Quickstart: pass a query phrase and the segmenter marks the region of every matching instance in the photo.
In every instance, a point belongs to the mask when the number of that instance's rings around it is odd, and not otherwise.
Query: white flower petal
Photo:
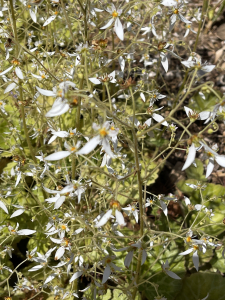
[[[5,90],[4,93],[5,94],[9,92],[15,88],[16,87],[16,83],[12,82],[14,83],[9,84]]]
[[[124,262],[125,267],[129,268],[131,262],[133,257],[134,251],[129,251],[128,254],[127,254],[125,259]]]
[[[117,35],[120,40],[124,40],[124,32],[122,24],[119,18],[117,16],[114,27],[115,29],[115,31]]]
[[[111,270],[109,265],[107,265],[104,271],[103,275],[102,284],[105,283],[108,279],[111,273]]]
[[[54,243],[61,244],[61,239],[57,239],[50,237],[50,238]]]
[[[37,230],[23,229],[16,232],[18,233],[16,234],[21,235],[30,235],[35,233],[36,231]]]
[[[69,282],[70,284],[72,282],[81,276],[83,273],[82,271],[77,271],[79,272],[74,273]]]
[[[55,153],[54,153],[46,157],[45,160],[53,161],[62,159],[70,155],[72,153],[68,151],[60,151]]]
[[[44,95],[45,96],[52,96],[52,97],[56,96],[56,93],[52,91],[43,89],[38,87],[37,85],[36,88],[40,94]]]
[[[42,265],[38,265],[36,266],[35,266],[27,271],[33,272],[41,269],[42,268],[44,267]]]
[[[0,208],[2,208],[5,212],[6,213],[8,214],[8,210],[5,204],[0,200]]]
[[[90,81],[94,84],[101,84],[101,81],[99,79],[95,78],[89,78]]]
[[[152,117],[155,121],[159,123],[162,122],[161,124],[165,126],[169,126],[168,125],[167,121],[161,122],[165,119],[160,115],[155,113],[153,113]]]
[[[35,12],[30,9],[29,10],[31,18],[35,24],[37,22],[37,18]]]
[[[98,228],[106,224],[107,222],[111,217],[112,213],[112,209],[111,209],[107,212],[106,212],[100,220],[95,226],[97,228]]]
[[[10,67],[4,71],[0,73],[0,76],[4,75],[10,71],[10,70],[14,67],[12,66]]]
[[[25,210],[26,209],[19,209],[15,211],[10,217],[11,218],[13,218],[18,216],[22,214]]]
[[[70,107],[68,103],[64,101],[60,101],[62,102],[56,107],[57,106],[52,107],[52,109],[49,109],[51,110],[47,112],[45,116],[48,117],[52,117],[59,116],[65,113],[69,110]]]
[[[145,262],[147,258],[147,253],[144,249],[142,252],[142,259],[141,264],[142,266]]]
[[[85,229],[83,228],[78,228],[78,229],[74,231],[73,235],[75,235],[80,233]]]
[[[100,136],[95,136],[97,137],[94,137],[86,143],[84,147],[79,150],[76,154],[88,154],[92,151],[94,150],[101,140]]]
[[[176,279],[180,280],[181,279],[178,275],[171,271],[167,270],[166,269],[166,274],[170,277],[174,279]]]
[[[208,111],[204,111],[199,113],[200,119],[201,120],[205,120],[209,118],[212,113]]]
[[[124,72],[125,66],[125,61],[123,57],[121,55],[118,60],[119,60],[120,68],[121,66],[121,71]]]
[[[185,203],[186,205],[190,205],[191,203],[190,199],[184,196]]]
[[[123,215],[120,211],[116,210],[115,212],[115,216],[117,221],[119,225],[124,226],[126,225]]]
[[[160,200],[160,204],[162,208],[164,214],[167,216],[168,212],[167,206],[164,201]]]
[[[192,253],[194,249],[192,248],[189,249],[181,253],[178,254],[181,255],[186,255],[191,253],[191,251]]]
[[[166,73],[168,70],[168,61],[167,57],[164,53],[160,53],[161,61],[161,63]]]
[[[54,209],[59,209],[57,208],[61,207],[61,205],[62,205],[66,198],[65,196],[62,196],[55,202]]]
[[[145,96],[142,91],[140,94],[140,96],[144,103],[146,100]]]
[[[177,4],[178,3],[174,0],[163,0],[161,3],[162,5],[167,6],[176,6]]]
[[[16,67],[15,70],[15,72],[19,79],[22,79],[20,80],[24,79],[23,73],[22,72],[20,68],[18,67]]]
[[[192,22],[187,20],[182,14],[178,13],[178,17],[179,17],[181,21],[187,24],[191,24]]]
[[[215,67],[215,65],[205,65],[207,66],[202,66],[201,70],[205,72],[211,72]]]
[[[223,155],[216,155],[215,158],[216,161],[220,166],[225,167],[225,156]]]
[[[57,15],[52,15],[54,16],[49,17],[45,22],[43,25],[43,26],[47,26],[49,24],[55,19]]]
[[[44,284],[46,284],[53,280],[56,276],[55,272],[54,274],[49,275],[45,281]]]
[[[194,144],[192,142],[192,144],[189,149],[188,155],[185,163],[182,169],[183,172],[186,169],[194,162],[196,154],[196,149]]]
[[[212,173],[214,166],[214,160],[215,159],[211,158],[210,157],[209,162],[207,166],[206,175],[206,179],[209,175],[210,177],[211,172]]]
[[[100,28],[102,31],[102,29],[106,29],[106,28],[110,27],[114,20],[114,18],[111,18],[106,25]]]
[[[104,138],[102,142],[103,150],[104,148],[105,152],[112,158],[115,158],[115,156],[111,150],[109,142],[107,138]]]
[[[198,253],[196,250],[193,254],[193,262],[196,269],[198,271],[199,264],[199,260]]]
[[[64,247],[60,247],[60,249],[59,247],[55,254],[55,258],[53,259],[58,260],[64,255],[65,251],[65,248]]]

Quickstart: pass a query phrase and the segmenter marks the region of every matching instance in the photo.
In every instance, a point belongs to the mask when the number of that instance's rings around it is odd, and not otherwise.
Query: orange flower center
[[[119,17],[118,16],[118,12],[114,11],[112,14],[113,18]]]
[[[105,128],[103,128],[99,130],[99,134],[100,132],[101,137],[105,137],[107,134],[107,132]]]
[[[172,12],[175,14],[178,14],[178,9],[176,9]]]
[[[63,224],[62,223],[61,228],[62,230],[66,230],[67,226]]]
[[[189,243],[191,241],[191,237],[190,236],[186,238],[186,241]]]

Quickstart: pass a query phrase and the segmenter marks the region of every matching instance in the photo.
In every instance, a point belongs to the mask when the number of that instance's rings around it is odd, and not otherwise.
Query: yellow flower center
[[[72,151],[72,152],[76,150],[76,147],[71,147],[70,151]]]
[[[62,224],[61,227],[62,230],[66,230],[67,226],[64,224]]]
[[[106,260],[106,264],[109,263],[111,263],[112,259],[111,261],[111,258],[109,258]]]
[[[45,77],[44,73],[42,76],[41,74],[42,79],[46,78]]]
[[[179,11],[177,10],[179,9],[175,9],[173,12],[174,14],[178,14]]]
[[[107,132],[105,128],[103,128],[99,130],[100,135],[101,137],[105,137],[107,134]]]
[[[209,157],[214,157],[214,155],[210,152],[208,150],[207,155]]]
[[[119,17],[118,16],[118,12],[114,11],[112,14],[113,18]]]
[[[58,13],[58,11],[55,11],[54,14],[57,15]]]
[[[191,237],[190,236],[186,238],[186,241],[189,243],[191,241]]]
[[[193,246],[194,250],[198,250],[200,248],[196,245]]]

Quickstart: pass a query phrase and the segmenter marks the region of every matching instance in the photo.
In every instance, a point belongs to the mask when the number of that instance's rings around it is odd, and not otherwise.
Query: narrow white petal
[[[16,234],[21,235],[30,235],[35,233],[36,231],[37,230],[23,229],[16,232],[18,233]]]
[[[48,90],[46,90],[41,88],[40,89],[37,85],[36,88],[40,94],[44,95],[45,96],[53,96],[53,97],[57,95],[52,91]]]
[[[119,60],[120,68],[121,66],[121,71],[124,72],[125,66],[125,61],[123,57],[121,55],[118,60]]]
[[[193,110],[185,106],[184,105],[184,109],[186,113],[187,117],[190,117],[191,114],[193,114]]]
[[[95,226],[97,228],[101,227],[101,226],[105,225],[110,218],[112,214],[112,210],[111,208],[108,212],[107,211],[100,220]]]
[[[145,96],[142,91],[140,94],[140,96],[144,103],[146,100]]]
[[[200,300],[206,300],[208,298],[209,294],[208,292],[207,296]]]
[[[175,279],[176,279],[180,280],[181,278],[173,272],[168,270],[166,270],[167,275],[172,278]]]
[[[16,87],[16,83],[12,82],[14,83],[9,84],[6,89],[5,88],[4,94],[9,92],[15,88]]]
[[[50,144],[54,141],[56,141],[54,140],[58,137],[55,135],[53,135],[48,142],[48,144]]]
[[[216,161],[220,166],[225,167],[225,156],[223,155],[216,155],[215,158]]]
[[[94,84],[101,84],[101,81],[99,79],[95,78],[89,78],[90,81]]]
[[[80,233],[85,229],[83,228],[78,228],[78,229],[74,231],[73,235],[75,235]]]
[[[46,284],[53,280],[56,276],[55,272],[54,274],[49,275],[45,281],[44,284]]]
[[[191,24],[192,22],[187,20],[183,15],[179,13],[178,16],[182,22],[186,23],[187,24]]]
[[[191,251],[192,253],[194,249],[192,248],[189,249],[181,253],[178,254],[181,255],[186,255],[191,253]]]
[[[52,109],[49,109],[51,110],[47,112],[45,116],[48,117],[52,117],[59,116],[65,113],[69,110],[70,107],[68,103],[66,102],[61,102],[61,104],[60,105],[56,107],[52,107]]]
[[[61,244],[61,239],[57,239],[50,237],[50,238],[54,243]]]
[[[61,247],[56,251],[55,256],[55,260],[59,260],[64,254],[65,252],[65,248],[63,247]]]
[[[214,159],[212,158],[208,160],[210,161],[209,162],[207,166],[206,175],[206,179],[209,175],[210,177],[211,172],[212,173],[214,166]]]
[[[99,143],[101,139],[100,136],[97,136],[93,138],[86,143],[84,147],[79,150],[76,154],[88,154],[96,148],[96,147]]]
[[[42,268],[44,267],[42,265],[38,265],[36,266],[35,266],[27,271],[33,272],[41,269]]]
[[[115,31],[117,35],[120,40],[124,40],[124,32],[122,24],[119,18],[117,16],[114,27],[115,29]]]
[[[129,268],[131,262],[133,257],[134,251],[129,251],[128,254],[127,254],[125,259],[124,262],[125,267]]]
[[[72,153],[68,151],[60,151],[55,153],[54,153],[46,157],[45,160],[53,161],[62,159],[70,155]]]
[[[207,66],[203,66],[201,69],[202,71],[207,72],[211,72],[215,67],[215,65],[205,65]]]
[[[200,204],[196,204],[195,207],[196,210],[199,211],[206,206]]]
[[[196,64],[192,61],[182,61],[181,63],[184,65],[189,68],[194,66]]]
[[[10,71],[10,70],[14,67],[12,66],[10,67],[4,71],[0,73],[0,76],[4,75]]]
[[[184,196],[185,203],[186,205],[190,205],[191,203],[190,199]]]
[[[2,208],[5,212],[6,213],[8,214],[8,210],[5,204],[0,200],[0,208]]]
[[[37,18],[35,12],[30,9],[29,10],[31,18],[35,24],[37,22]]]
[[[104,271],[103,275],[102,284],[105,283],[108,279],[111,273],[111,270],[109,265],[107,265]]]
[[[187,29],[184,35],[184,37],[187,37],[190,31],[190,29]]]
[[[166,73],[168,70],[168,60],[165,54],[164,53],[160,53],[161,61],[161,63]]]
[[[142,266],[145,262],[147,258],[147,253],[144,249],[142,252],[142,259],[141,264]]]
[[[61,205],[62,205],[66,198],[65,196],[62,196],[55,202],[54,209],[59,209],[57,208],[61,207]]]
[[[49,24],[55,19],[57,15],[52,15],[54,16],[49,17],[45,22],[43,25],[43,26],[47,26]]]
[[[177,4],[177,2],[173,0],[163,0],[161,3],[162,5],[167,6],[176,6]]]
[[[169,31],[173,31],[172,30],[175,24],[177,19],[177,15],[176,14],[172,14],[172,16],[170,18],[170,24]]]
[[[15,70],[15,72],[19,79],[24,79],[24,77],[22,72],[20,68],[18,67],[16,67]]]
[[[81,276],[83,273],[84,272],[81,271],[74,273],[69,282],[70,284],[72,282]]]
[[[12,214],[10,218],[13,218],[18,216],[22,214],[25,210],[26,209],[19,209],[17,210]]]
[[[103,30],[101,29],[105,29],[109,27],[110,27],[114,20],[114,18],[110,19],[108,23],[104,26],[99,29]]]
[[[188,155],[185,163],[182,169],[183,172],[186,169],[194,162],[196,154],[196,149],[194,144],[192,144],[189,149]]]
[[[138,223],[138,211],[136,210],[134,211],[133,212],[133,213],[136,223]]]
[[[153,113],[152,118],[159,123],[162,122],[162,125],[167,126],[168,126],[168,125],[167,121],[161,122],[165,119],[160,115],[155,113]]]
[[[199,259],[197,251],[196,250],[193,254],[193,262],[196,269],[198,272],[199,263]]]
[[[124,226],[126,225],[123,215],[120,211],[116,210],[115,213],[116,219],[119,225]]]
[[[212,113],[208,111],[204,111],[199,113],[200,119],[201,120],[205,120],[209,118]]]
[[[115,158],[115,156],[111,150],[109,142],[107,138],[104,138],[102,142],[103,150],[104,148],[105,152],[112,158]]]
[[[41,78],[42,80],[42,77],[38,75],[31,73],[31,75],[35,78],[40,80]]]
[[[168,212],[167,206],[164,201],[160,200],[160,204],[162,208],[164,214],[167,216]]]

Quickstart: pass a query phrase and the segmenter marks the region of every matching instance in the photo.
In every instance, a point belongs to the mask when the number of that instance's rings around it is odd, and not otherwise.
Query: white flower
[[[44,267],[47,266],[48,259],[51,254],[55,249],[57,247],[54,247],[47,251],[45,255],[43,255],[38,252],[37,253],[38,257],[34,257],[33,259],[34,261],[39,263],[39,265],[37,265],[28,270],[29,272],[33,272],[39,270]]]
[[[114,21],[115,21],[114,28],[117,35],[120,40],[124,40],[124,32],[122,24],[119,18],[120,14],[121,16],[122,10],[120,9],[116,10],[116,9],[114,5],[115,4],[111,4],[111,6],[105,10],[108,12],[112,15],[112,17],[105,26],[104,26],[99,29],[105,29],[111,26]]]
[[[62,159],[67,157],[72,154],[76,154],[81,144],[81,143],[79,140],[75,146],[71,146],[66,143],[68,142],[64,142],[64,147],[68,150],[66,151],[60,151],[52,154],[44,158],[46,160],[48,160],[53,161]]]
[[[181,279],[180,277],[173,272],[169,270],[169,264],[167,259],[166,262],[162,264],[162,268],[165,273],[170,277],[174,279]]]
[[[174,4],[170,5],[174,7],[173,8],[169,13],[173,13],[172,14],[170,18],[170,26],[169,30],[171,31],[173,28],[177,20],[178,17],[182,22],[183,22],[187,24],[191,24],[192,22],[187,20],[181,13],[182,12],[180,12],[183,5],[183,3],[179,4],[176,2],[175,6]]]
[[[199,260],[198,251],[201,251],[205,253],[206,249],[206,247],[203,241],[202,240],[198,240],[192,239],[192,247],[185,251],[181,253],[178,254],[181,255],[185,255],[189,254],[193,252],[193,262],[196,269],[198,271],[199,264]]]
[[[186,27],[187,28],[185,33],[184,36],[185,37],[187,37],[190,31],[191,31],[196,34],[198,33],[192,29],[190,24],[187,24]]]
[[[138,211],[136,207],[136,204],[132,205],[129,204],[128,207],[122,208],[125,212],[129,215],[132,213],[135,219],[136,223],[138,223]]]
[[[124,226],[126,225],[124,218],[122,214],[118,209],[120,207],[119,202],[114,200],[114,201],[111,202],[111,205],[112,209],[111,209],[105,213],[95,226],[97,228],[104,226],[108,221],[109,219],[113,217],[113,213],[115,213],[116,221],[117,221],[119,225]]]
[[[206,179],[212,172],[214,167],[215,161],[220,165],[220,166],[225,167],[225,157],[224,155],[220,155],[205,144],[202,142],[199,143],[204,147],[204,148],[208,157],[209,157],[209,161],[207,166],[206,175]]]
[[[182,171],[183,171],[189,167],[194,161],[196,156],[196,150],[200,148],[199,147],[197,148],[196,148],[194,143],[192,143],[190,147],[189,148],[189,149],[186,161],[182,169]]]
[[[26,229],[18,230],[19,224],[18,222],[15,228],[13,228],[10,224],[8,227],[9,230],[12,235],[30,235],[35,233],[37,231],[35,230]]]
[[[84,267],[80,267],[80,271],[77,272],[73,274],[69,282],[70,283],[71,283],[75,280],[81,276],[85,274],[88,268],[88,265]]]
[[[105,283],[107,281],[111,274],[111,272],[117,271],[121,271],[121,269],[115,265],[115,264],[111,261],[117,257],[115,256],[107,256],[100,262],[105,265],[105,269],[103,275],[102,283]]]
[[[111,122],[106,121],[101,127],[95,123],[93,123],[92,127],[99,132],[99,135],[96,136],[89,140],[85,146],[76,153],[77,155],[81,154],[83,155],[88,154],[95,149],[97,145],[101,142],[104,150],[110,157],[114,158],[115,156],[112,152],[110,146],[109,140],[112,138],[116,137],[118,133],[118,129],[109,123]]]

